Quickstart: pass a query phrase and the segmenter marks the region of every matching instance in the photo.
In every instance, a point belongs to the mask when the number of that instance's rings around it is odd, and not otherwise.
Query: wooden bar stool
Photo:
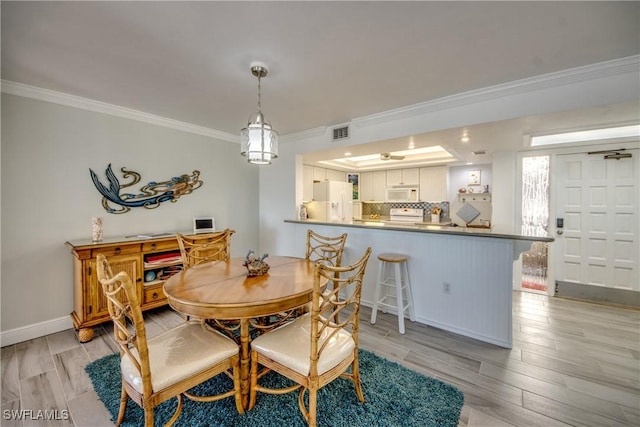
[[[404,320],[405,312],[407,310],[411,321],[415,321],[414,307],[408,269],[408,256],[400,254],[390,253],[385,253],[377,256],[380,262],[379,267],[378,279],[376,284],[374,305],[373,305],[370,323],[375,324],[378,307],[379,305],[386,314],[387,308],[393,308],[397,310],[399,329],[400,334],[405,334]],[[395,275],[389,275],[386,270],[393,264]],[[388,291],[395,288],[395,292]]]

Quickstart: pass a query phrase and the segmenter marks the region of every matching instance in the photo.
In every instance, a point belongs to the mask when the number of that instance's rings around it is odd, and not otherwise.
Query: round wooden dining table
[[[214,261],[196,266],[174,275],[164,283],[164,291],[172,308],[181,313],[205,319],[228,320],[238,320],[240,329],[240,370],[243,405],[247,407],[249,394],[250,324],[251,319],[274,315],[302,306],[311,301],[313,285],[315,262],[300,258],[276,256],[265,258],[270,267],[266,274],[248,278],[247,269],[243,264],[244,258],[239,257],[224,261]]]

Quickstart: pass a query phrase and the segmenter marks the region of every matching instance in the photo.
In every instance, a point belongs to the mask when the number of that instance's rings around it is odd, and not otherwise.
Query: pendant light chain
[[[261,73],[259,73],[258,76],[258,113],[262,114],[261,113]]]

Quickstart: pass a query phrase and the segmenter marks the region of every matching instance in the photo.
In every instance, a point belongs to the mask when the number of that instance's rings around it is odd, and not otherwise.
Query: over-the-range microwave
[[[388,187],[386,190],[386,202],[414,202],[418,201],[418,187]]]

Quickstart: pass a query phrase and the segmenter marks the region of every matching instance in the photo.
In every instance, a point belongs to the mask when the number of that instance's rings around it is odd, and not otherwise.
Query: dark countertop
[[[432,233],[465,236],[469,237],[496,238],[529,241],[551,242],[555,239],[552,237],[543,237],[527,236],[498,231],[491,228],[481,228],[457,227],[441,224],[419,223],[407,223],[393,222],[381,220],[355,220],[351,222],[326,222],[308,219],[310,220],[286,220],[283,222],[301,224],[364,228],[389,230],[409,232]]]

